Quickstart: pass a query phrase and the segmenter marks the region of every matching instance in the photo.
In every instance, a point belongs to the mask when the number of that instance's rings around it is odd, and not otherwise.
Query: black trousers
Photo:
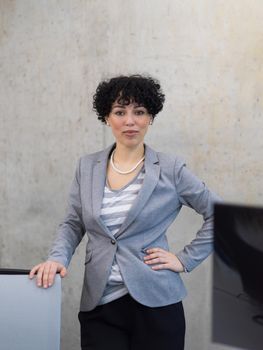
[[[136,301],[128,294],[107,304],[97,306],[94,310],[87,312],[79,312],[79,318],[81,329],[81,346],[82,350],[143,350],[147,349],[154,350],[184,350],[185,322],[184,312],[182,302],[161,307],[148,307],[141,304]]]

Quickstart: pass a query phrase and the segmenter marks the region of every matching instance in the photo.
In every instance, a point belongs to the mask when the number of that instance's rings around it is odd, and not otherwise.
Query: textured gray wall
[[[92,95],[98,82],[103,78],[122,73],[148,73],[160,79],[167,98],[165,107],[150,130],[146,141],[154,148],[183,156],[191,169],[211,187],[228,201],[256,204],[262,204],[263,196],[262,174],[263,128],[262,108],[263,74],[263,6],[261,0],[189,0],[185,1],[169,0],[107,0],[59,0],[0,0],[0,101],[1,107],[0,146],[0,266],[29,268],[45,258],[59,222],[64,215],[67,195],[77,159],[80,155],[98,150],[109,144],[112,140],[108,129],[99,124],[92,109]],[[221,350],[229,348],[210,343],[210,299],[211,259],[208,260],[185,278],[189,293],[185,303],[187,322],[186,350]],[[78,249],[70,267],[69,276],[63,281],[62,350],[79,349],[79,331],[77,317],[83,270],[84,241]],[[191,239],[201,223],[200,218],[185,208],[169,232],[171,245],[175,251]]]

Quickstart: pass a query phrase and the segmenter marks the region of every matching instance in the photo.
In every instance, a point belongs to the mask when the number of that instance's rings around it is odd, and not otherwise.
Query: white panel
[[[56,276],[55,284],[50,288],[46,290],[36,286],[35,280],[29,280],[28,275],[5,275],[0,275],[0,329],[1,349],[8,350],[59,350],[60,346],[60,329],[61,307],[61,280],[59,275]]]

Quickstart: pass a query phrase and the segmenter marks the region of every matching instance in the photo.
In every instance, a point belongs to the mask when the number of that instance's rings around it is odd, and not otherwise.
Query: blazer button
[[[113,245],[116,244],[116,241],[112,239],[111,242]]]

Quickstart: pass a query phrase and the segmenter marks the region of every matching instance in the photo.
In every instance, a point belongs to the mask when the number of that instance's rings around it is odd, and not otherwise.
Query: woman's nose
[[[134,117],[133,113],[129,112],[126,114],[125,123],[127,125],[133,125],[134,123],[135,118]]]

